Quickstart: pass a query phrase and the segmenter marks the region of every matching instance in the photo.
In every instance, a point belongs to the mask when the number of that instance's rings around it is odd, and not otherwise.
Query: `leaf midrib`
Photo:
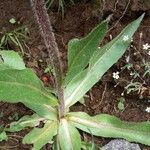
[[[49,109],[47,110],[56,114],[56,109],[55,109],[49,105],[43,104],[43,108],[44,107],[47,109]]]
[[[28,85],[16,82],[0,81],[0,83],[5,84],[15,85],[23,87],[26,87],[41,93],[41,94],[49,99],[55,100],[47,94],[43,92],[39,89],[31,85]]]
[[[49,130],[54,126],[55,128],[56,122],[49,122],[51,123],[47,123],[50,125],[46,128],[45,129],[40,135],[41,136],[36,137],[35,140],[32,141],[33,144],[37,142],[39,139],[43,138],[44,135],[49,132],[54,130],[54,127],[53,130]]]
[[[69,101],[67,105],[67,101],[68,101],[73,98],[76,93],[80,90],[80,86],[81,88],[83,84],[88,80],[90,73],[93,69],[94,67],[95,69],[95,67],[99,62],[105,54],[105,53],[99,58],[101,59],[97,59],[99,60],[91,67],[86,76],[84,79],[76,89],[72,92],[70,96],[67,96],[70,98],[66,99],[66,108],[68,104],[69,105],[70,102]],[[109,51],[111,48],[108,50]]]
[[[88,120],[73,116],[69,117],[69,119],[70,120],[76,123],[82,124],[84,126],[88,125],[86,126],[90,125],[90,127],[94,128],[95,127],[100,128],[99,126],[103,127],[102,128],[107,128],[105,127],[113,129],[118,131],[118,130],[122,131],[123,129],[125,133],[126,131],[129,132],[135,133],[135,130],[131,129],[123,128],[124,129],[117,127],[119,128],[112,126],[114,127],[110,126],[107,126],[109,125],[105,123],[105,125],[102,121],[101,124],[97,122],[96,121],[91,119],[92,121],[92,122],[91,124],[89,120],[88,122]],[[149,132],[143,131],[137,131],[136,129],[136,134],[137,132],[141,133],[141,132],[145,135],[147,136],[150,135],[150,134],[147,133]],[[87,125],[86,123],[87,121]],[[92,126],[93,123],[93,127]]]
[[[70,98],[66,99],[66,107],[68,107],[70,102],[69,101],[67,105],[67,101],[68,101],[73,98],[76,93],[80,90],[80,86],[81,88],[84,83],[85,83],[89,76],[89,71],[90,73],[93,69],[99,62],[104,55],[106,54],[104,52],[103,54],[100,58],[100,59],[98,59],[94,65],[90,68],[90,72],[89,70],[86,76],[79,86],[73,91],[75,92],[71,92],[73,93],[69,96],[68,97]],[[121,38],[118,38],[123,35],[125,30],[129,27],[128,26],[125,28],[124,29],[116,38],[115,42],[119,41],[117,40]],[[115,43],[111,45],[107,51],[107,52],[111,50],[111,48],[117,43],[112,42]]]
[[[73,144],[72,139],[70,133],[68,124],[67,120],[64,119],[62,120],[63,124],[62,122],[63,126],[63,127],[65,130],[68,138],[66,138],[70,141],[71,145],[71,150],[73,150],[73,146],[72,142]]]

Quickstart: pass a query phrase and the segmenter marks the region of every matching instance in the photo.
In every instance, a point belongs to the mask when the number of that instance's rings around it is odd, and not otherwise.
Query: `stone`
[[[102,150],[141,150],[138,144],[131,143],[125,140],[119,139],[115,140],[113,140],[109,142],[109,143],[102,147]]]

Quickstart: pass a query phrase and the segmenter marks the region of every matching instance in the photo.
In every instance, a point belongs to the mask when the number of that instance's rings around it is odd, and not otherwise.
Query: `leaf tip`
[[[142,21],[145,15],[145,11],[137,20],[140,20],[140,23]]]
[[[114,14],[110,14],[106,19],[105,21],[108,22],[110,21],[113,15]]]

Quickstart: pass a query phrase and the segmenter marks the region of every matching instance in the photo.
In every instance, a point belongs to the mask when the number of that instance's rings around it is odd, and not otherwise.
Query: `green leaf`
[[[40,116],[46,118],[50,120],[55,120],[56,122],[57,118],[57,113],[56,109],[50,106],[51,105],[47,105],[45,104],[41,105],[30,103],[24,103],[25,106],[31,109],[35,112]]]
[[[124,102],[125,104],[125,100],[124,97],[122,97],[117,100],[119,100],[118,105],[118,109],[122,111],[125,109]]]
[[[52,106],[56,106],[57,104],[57,99],[45,89],[42,83],[39,79],[31,69],[17,70],[13,70],[4,70],[0,71],[0,100],[2,101],[14,103],[19,102],[25,103],[23,102],[38,104],[47,104]]]
[[[67,75],[65,81],[67,83],[74,77],[82,71],[88,64],[90,59],[93,54],[97,49],[97,48],[102,40],[107,30],[107,28],[108,20],[105,20],[91,31],[85,38],[81,39],[75,39],[71,40],[68,44],[68,70]]]
[[[5,41],[6,37],[6,35],[3,35],[0,41],[0,47],[1,49]]]
[[[53,137],[57,134],[57,122],[51,121],[47,121],[43,128],[35,128],[25,136],[23,140],[23,144],[33,144],[33,146],[32,150],[39,150],[46,144],[51,141],[52,141]]]
[[[68,85],[65,90],[64,96],[66,108],[72,105],[81,99],[85,94],[95,83],[99,81],[99,80],[103,75],[113,64],[117,62],[119,58],[123,55],[129,44],[134,33],[137,29],[143,17],[143,14],[141,17],[131,23],[114,39],[103,47],[98,50],[95,52],[90,60],[89,67],[76,76]],[[125,40],[128,38],[130,40]],[[82,56],[80,59],[82,60]]]
[[[25,65],[22,58],[18,55],[19,54],[13,51],[7,51],[3,50],[5,51],[0,51],[0,72],[1,70],[10,69],[14,69],[21,70],[25,69]]]
[[[80,112],[76,113],[69,113],[68,118],[69,121],[75,126],[80,129],[93,135],[105,137],[119,138],[123,138],[129,141],[133,142],[137,142],[148,145],[150,146],[150,122],[132,123],[134,122],[124,122],[119,119],[116,117],[104,114],[99,115],[92,117],[87,114],[83,112]]]
[[[57,135],[54,139],[53,145],[52,146],[52,150],[61,150],[58,137]]]
[[[28,116],[23,116],[19,121],[15,122],[13,122],[11,123],[9,128],[5,128],[5,131],[14,132],[20,131],[26,127],[34,127],[38,125],[39,125],[40,121],[44,120],[45,119],[40,117],[36,114],[31,115],[33,116],[30,116],[26,115]]]
[[[15,44],[17,46],[19,46],[19,44],[16,38],[15,39],[15,35],[12,33],[8,33],[8,37],[9,37],[11,42]]]
[[[0,133],[0,142],[3,141],[7,141],[8,140],[8,136],[6,135],[6,131],[5,133],[4,131]]]
[[[94,142],[90,143],[92,142],[88,142],[82,141],[82,149],[85,150],[101,150],[99,146],[98,148],[97,144],[96,146]]]
[[[79,101],[81,104],[85,105],[85,100],[83,96]]]
[[[59,127],[58,137],[60,144],[61,149],[64,150],[80,150],[81,148],[81,140],[80,135],[77,129],[73,126],[68,123],[66,119],[61,119]]]

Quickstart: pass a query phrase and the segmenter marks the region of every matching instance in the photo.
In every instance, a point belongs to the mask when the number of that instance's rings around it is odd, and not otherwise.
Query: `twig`
[[[91,91],[90,89],[89,96],[91,100],[92,102],[93,100],[93,95]]]
[[[108,32],[112,30],[113,28],[117,26],[117,25],[124,16],[128,8],[131,1],[132,0],[128,0],[128,2],[121,16],[117,21],[115,24],[115,25],[112,26],[108,31]],[[116,5],[118,4],[115,4],[115,8],[116,10]],[[117,0],[117,2],[118,2],[118,1]]]
[[[103,13],[106,6],[106,1],[104,0],[102,0],[102,8],[101,6],[100,10],[101,8],[100,15],[103,16]]]
[[[9,137],[11,140],[12,141],[16,141],[16,145],[12,146],[0,146],[0,149],[3,150],[13,149],[19,146],[19,142],[18,139],[13,138]]]
[[[119,0],[117,0],[115,3],[114,10],[115,12],[117,8],[117,4],[119,3]]]
[[[107,87],[107,83],[106,82],[104,89],[104,90],[102,94],[102,96],[100,102],[92,107],[92,109],[95,109],[100,106],[104,98]]]

